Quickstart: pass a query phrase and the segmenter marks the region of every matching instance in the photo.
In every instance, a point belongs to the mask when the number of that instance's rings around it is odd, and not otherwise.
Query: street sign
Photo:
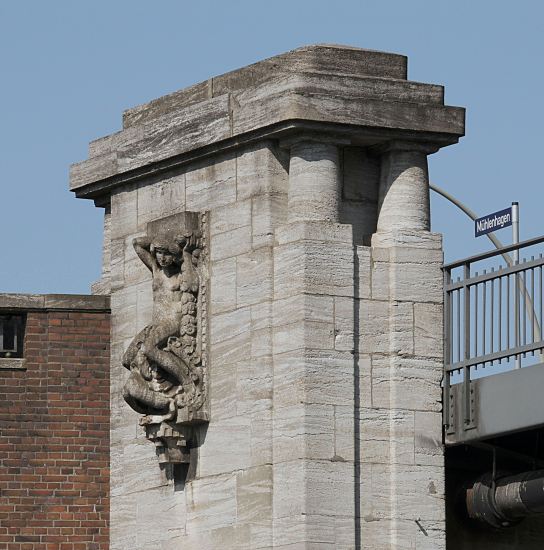
[[[513,222],[512,207],[493,213],[475,220],[475,237],[478,237],[505,227],[511,226]]]

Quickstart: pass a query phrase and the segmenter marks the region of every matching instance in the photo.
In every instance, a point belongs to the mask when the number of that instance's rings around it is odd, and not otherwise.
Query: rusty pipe
[[[467,490],[466,497],[466,504],[469,517],[495,528],[507,528],[528,517],[544,513],[544,470],[537,470],[498,478],[494,483],[492,473],[487,473],[474,483],[472,487]]]

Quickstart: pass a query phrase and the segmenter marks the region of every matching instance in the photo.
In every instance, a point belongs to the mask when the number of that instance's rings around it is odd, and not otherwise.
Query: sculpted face
[[[167,267],[172,265],[174,261],[174,257],[173,257],[172,253],[165,249],[161,248],[156,248],[155,252],[157,263],[161,268]]]

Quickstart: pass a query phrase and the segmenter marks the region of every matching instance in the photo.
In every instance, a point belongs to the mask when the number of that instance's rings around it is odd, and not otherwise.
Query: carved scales
[[[141,414],[140,423],[145,429],[147,438],[155,443],[160,463],[188,463],[194,425],[209,421],[208,402],[207,323],[207,250],[207,213],[186,212],[148,223],[146,236],[134,239],[133,245],[136,253],[152,273],[153,303],[152,322],[136,335],[123,356],[123,365],[131,372],[122,392],[126,402],[137,412]]]

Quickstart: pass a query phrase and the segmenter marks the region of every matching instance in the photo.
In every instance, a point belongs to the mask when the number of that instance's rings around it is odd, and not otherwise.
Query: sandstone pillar
[[[274,408],[273,431],[274,482],[273,487],[274,517],[274,548],[309,547],[313,542],[348,548],[355,540],[355,501],[347,495],[354,495],[354,404],[353,383],[354,361],[352,346],[336,339],[335,318],[352,305],[354,294],[354,245],[351,225],[339,223],[342,183],[338,145],[301,139],[290,147],[289,192],[287,222],[275,228],[276,244],[274,251]]]
[[[440,406],[441,238],[430,233],[426,153],[456,142],[464,130],[464,109],[444,105],[442,87],[406,81],[406,57],[340,46],[309,46],[257,63],[124,112],[122,131],[91,143],[89,159],[72,167],[71,184],[75,194],[109,210],[103,276],[97,290],[111,289],[112,318],[111,401],[111,550],[260,549],[360,549],[443,548],[444,527]],[[146,403],[156,403],[160,411],[146,409]]]
[[[337,144],[311,141],[309,139],[292,144],[290,151],[288,209],[288,218],[289,222],[308,220],[328,221],[333,222],[338,221],[342,190],[339,151]]]
[[[406,142],[393,142],[382,148],[382,163],[379,194],[379,212],[377,228],[378,232],[385,232],[409,230],[429,230],[430,224],[429,186],[427,160],[427,155],[438,150],[431,146],[423,144]]]
[[[380,480],[381,489],[388,498],[376,498],[371,507],[372,517],[383,518],[380,527],[368,527],[368,533],[380,541],[374,548],[411,548],[445,549],[444,470],[441,430],[442,322],[442,236],[429,232],[429,186],[426,154],[433,151],[433,147],[407,143],[391,143],[382,148],[382,166],[380,184],[380,202],[377,230],[372,239],[372,297],[385,322],[388,334],[373,351],[372,370],[373,408],[382,411],[380,438],[389,442],[388,452],[380,456],[376,453],[370,463],[372,481]],[[361,427],[363,437],[372,426],[363,423]]]

